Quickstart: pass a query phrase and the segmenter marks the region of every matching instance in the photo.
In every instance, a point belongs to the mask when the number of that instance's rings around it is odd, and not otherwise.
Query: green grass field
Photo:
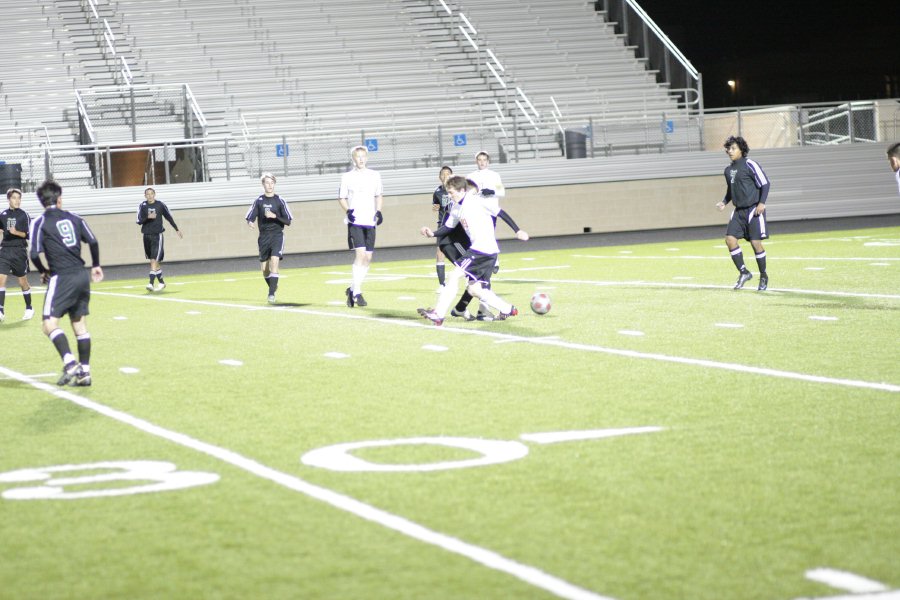
[[[11,281],[0,337],[0,598],[438,598],[707,599],[898,598],[900,570],[900,228],[779,235],[767,243],[771,290],[731,290],[736,272],[720,239],[672,243],[504,254],[493,289],[521,308],[519,316],[501,323],[448,321],[438,328],[415,313],[436,301],[433,259],[373,264],[364,291],[370,306],[350,310],[342,302],[350,264],[283,271],[277,306],[268,306],[262,277],[254,272],[186,276],[167,268],[168,289],[156,295],[144,291],[145,279],[95,284],[91,316],[93,388],[56,388],[60,361],[36,319],[21,323],[22,300]],[[528,311],[529,297],[538,289],[550,293],[554,308],[544,317]],[[749,268],[756,271],[751,248],[743,244]]]

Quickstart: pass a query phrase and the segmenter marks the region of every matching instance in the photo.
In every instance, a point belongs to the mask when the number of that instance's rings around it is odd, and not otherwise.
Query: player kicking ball
[[[445,287],[440,294],[436,309],[418,309],[419,314],[438,325],[442,325],[446,314],[457,295],[459,281],[464,278],[468,280],[468,290],[471,295],[499,312],[496,320],[504,320],[519,313],[516,307],[501,299],[490,289],[485,288],[483,284],[489,282],[497,258],[500,252],[495,233],[493,217],[499,218],[508,224],[516,233],[516,238],[526,242],[529,238],[528,233],[519,228],[510,216],[495,203],[487,201],[480,195],[469,193],[466,179],[456,175],[447,181],[446,188],[455,204],[443,225],[435,231],[427,227],[420,228],[422,235],[430,238],[448,236],[457,224],[462,224],[471,242],[470,246],[463,256],[454,262],[455,268],[448,277]]]

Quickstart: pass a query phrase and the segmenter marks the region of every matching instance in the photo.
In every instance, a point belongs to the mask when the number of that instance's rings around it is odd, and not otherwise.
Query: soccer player
[[[367,168],[368,150],[362,146],[356,146],[351,151],[352,169],[342,175],[339,192],[339,203],[345,214],[344,222],[348,225],[348,246],[355,253],[352,268],[352,285],[345,290],[347,306],[351,308],[355,306],[366,307],[367,303],[362,294],[362,285],[372,259],[376,237],[376,226],[382,224],[383,189],[381,175],[376,171]]]
[[[721,212],[729,202],[733,203],[734,209],[727,227],[725,241],[734,263],[740,274],[733,289],[741,289],[753,276],[744,263],[743,255],[738,243],[738,237],[749,241],[754,250],[759,273],[759,281],[758,290],[763,291],[767,289],[768,277],[766,270],[766,253],[761,240],[768,238],[765,216],[766,202],[770,186],[769,181],[759,164],[748,158],[749,146],[743,138],[731,136],[724,143],[725,151],[732,162],[723,172],[727,183],[725,198],[716,205]]]
[[[28,272],[28,257],[27,250],[30,218],[28,214],[20,208],[22,195],[22,191],[16,188],[10,188],[6,194],[10,207],[0,213],[0,227],[3,231],[2,242],[0,242],[0,323],[5,319],[4,307],[5,303],[7,275],[12,275],[17,277],[25,302],[25,309],[22,320],[30,320],[33,316],[32,300],[30,286],[26,276]]]
[[[38,199],[46,211],[33,222],[31,260],[40,272],[47,289],[43,307],[43,331],[52,342],[63,362],[63,373],[56,385],[91,386],[90,360],[91,338],[86,325],[86,317],[89,311],[91,281],[100,282],[104,276],[99,259],[99,244],[86,222],[78,215],[62,210],[62,188],[55,181],[47,180],[37,190]],[[67,313],[77,341],[78,361],[72,355],[66,334],[59,326],[59,320]],[[81,253],[82,242],[89,246],[92,263],[90,273],[85,269]]]
[[[265,192],[255,199],[245,218],[251,230],[256,227],[254,221],[258,222],[259,234],[258,243],[260,264],[262,273],[268,287],[267,301],[273,305],[276,301],[275,294],[277,290],[279,279],[279,266],[280,260],[283,256],[284,242],[283,228],[290,225],[293,219],[292,215],[285,201],[274,192],[276,179],[274,175],[268,172],[261,175],[261,183]]]
[[[449,234],[458,223],[462,224],[471,242],[469,249],[455,264],[456,268],[451,273],[434,309],[418,309],[419,314],[438,325],[442,325],[445,316],[457,292],[458,281],[463,278],[468,279],[468,290],[470,294],[499,312],[496,320],[504,320],[519,313],[516,307],[499,298],[492,290],[482,285],[489,280],[499,252],[494,227],[493,218],[499,217],[515,231],[518,239],[526,242],[529,238],[528,233],[519,228],[509,215],[494,203],[478,194],[469,193],[466,179],[455,175],[447,181],[446,186],[453,200],[458,206],[454,207],[443,226],[435,231],[423,226],[420,233],[427,237],[441,237]]]
[[[898,186],[898,192],[900,192],[900,143],[896,143],[888,148],[887,153],[890,168],[894,171]]]
[[[495,171],[489,168],[490,164],[490,157],[488,153],[484,151],[479,151],[476,155],[476,163],[477,169],[468,175],[467,179],[475,183],[480,192],[483,197],[492,199],[499,204],[500,199],[505,197],[506,192],[499,174]],[[493,320],[494,316],[486,307],[480,304],[477,316],[478,320]],[[499,255],[497,261],[493,268],[493,273],[496,274],[499,270]],[[496,225],[496,219],[493,219],[494,225]]]
[[[447,215],[452,204],[452,200],[445,187],[446,182],[453,173],[451,167],[447,166],[442,166],[439,172],[439,177],[440,185],[434,190],[432,198],[432,210],[438,213],[437,218],[437,226],[440,227],[443,223]],[[441,249],[441,240],[437,240],[436,257],[436,271],[441,289],[445,284],[445,256]]]
[[[156,200],[156,191],[151,187],[147,187],[144,193],[145,200],[138,207],[136,222],[141,226],[145,256],[150,262],[149,282],[145,288],[149,291],[161,291],[167,286],[163,280],[162,265],[164,258],[164,229],[163,218],[168,221],[175,230],[179,237],[183,239],[183,234],[177,226],[167,206],[163,202]],[[154,288],[154,279],[158,279],[158,285]]]

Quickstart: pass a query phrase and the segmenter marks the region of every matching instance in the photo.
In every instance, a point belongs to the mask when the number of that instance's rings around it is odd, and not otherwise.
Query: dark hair
[[[480,188],[479,187],[477,183],[471,179],[466,179],[466,181],[468,188],[473,189],[477,192],[478,192]]]
[[[9,188],[6,193],[6,195],[7,199],[11,199],[11,198],[13,194],[17,194],[21,197],[22,196],[22,192],[20,189],[16,188],[12,187],[14,188]]]
[[[56,205],[58,199],[62,194],[62,187],[56,182],[52,180],[48,180],[43,182],[36,192],[40,203],[46,208]]]
[[[750,149],[746,141],[741,137],[731,136],[725,140],[723,147],[727,149],[733,144],[736,144],[740,150],[743,156],[745,157],[750,153]]]
[[[900,159],[900,142],[895,143],[888,148],[887,153],[888,156]]]
[[[468,187],[468,182],[463,176],[456,175],[450,178],[449,178],[445,185],[448,190],[451,189],[461,191],[466,191]]]
[[[440,173],[446,170],[447,171],[451,174],[453,173],[453,171],[451,167],[447,165],[443,165],[445,166],[442,166],[439,172]]]

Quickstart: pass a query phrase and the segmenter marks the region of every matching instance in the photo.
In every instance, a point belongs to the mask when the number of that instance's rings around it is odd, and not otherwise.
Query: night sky
[[[706,107],[822,102],[900,97],[900,5],[894,0],[861,0],[841,3],[813,2],[807,0],[719,3],[696,0],[637,0],[640,5],[702,74]],[[726,85],[730,78],[739,83],[734,92]]]

